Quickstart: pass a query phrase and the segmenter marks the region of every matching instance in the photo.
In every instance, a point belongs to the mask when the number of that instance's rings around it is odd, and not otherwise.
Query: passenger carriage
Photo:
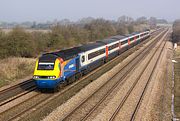
[[[70,83],[91,71],[100,66],[106,62],[117,56],[130,48],[138,44],[146,39],[150,36],[149,30],[140,33],[136,32],[128,35],[120,36],[122,35],[113,36],[107,39],[101,40],[95,42],[80,46],[55,52],[50,53],[46,53],[44,54],[37,60],[33,78],[35,80],[37,87],[41,89],[44,88],[49,88],[53,89],[58,87],[60,84],[69,83]]]

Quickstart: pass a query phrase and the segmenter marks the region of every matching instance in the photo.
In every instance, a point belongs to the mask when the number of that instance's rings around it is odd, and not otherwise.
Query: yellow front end
[[[34,72],[34,74],[33,78],[35,81],[37,87],[40,88],[46,88],[53,89],[57,87],[60,83],[62,81],[61,74],[61,64],[59,59],[56,59],[54,63],[51,63],[51,64],[52,65],[48,65],[49,63],[39,62],[39,60],[37,60],[36,65]],[[50,69],[42,68],[38,68],[39,64],[42,66],[48,67],[48,66],[52,68]]]
[[[61,67],[60,62],[59,58],[58,60],[57,58],[54,64],[54,69],[52,70],[38,70],[38,68],[39,60],[36,61],[36,64],[34,72],[34,76],[40,76],[38,77],[49,76],[54,76],[56,77],[52,79],[56,79],[60,77],[61,76],[61,72],[60,67]],[[37,78],[40,79],[42,78]],[[44,77],[43,79],[45,79]]]

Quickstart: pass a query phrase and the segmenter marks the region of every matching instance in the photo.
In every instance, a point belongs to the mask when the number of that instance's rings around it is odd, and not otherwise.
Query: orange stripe
[[[106,46],[106,59],[108,56],[108,46]]]
[[[130,39],[128,39],[128,45],[130,45]]]
[[[58,78],[59,77],[61,77],[62,71],[63,66],[62,68],[63,59],[62,58],[58,58],[60,66],[60,70]],[[59,65],[58,64],[58,66],[59,66]]]

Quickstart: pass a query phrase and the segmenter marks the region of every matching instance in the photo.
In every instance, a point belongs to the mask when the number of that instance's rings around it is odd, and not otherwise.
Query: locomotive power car
[[[138,44],[149,37],[150,36],[150,32],[151,31],[147,30],[142,32],[137,32],[124,36],[119,35],[110,37],[110,38],[98,41],[84,45],[76,47],[55,52],[47,53],[44,54],[39,57],[36,62],[33,79],[34,79],[36,84],[39,89],[52,89],[59,88],[59,85],[67,83],[70,83],[93,70],[98,67],[115,57],[132,47]]]

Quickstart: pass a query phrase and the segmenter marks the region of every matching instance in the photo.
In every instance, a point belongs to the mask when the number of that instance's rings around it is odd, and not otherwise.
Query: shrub
[[[105,20],[101,18],[102,19],[94,19],[86,23],[87,22],[66,25],[66,24],[62,25],[58,25],[51,27],[51,31],[45,33],[43,32],[38,32],[36,31],[32,32],[28,32],[23,29],[24,28],[18,27],[14,28],[13,30],[8,33],[5,34],[4,32],[0,30],[0,58],[15,57],[36,57],[40,54],[44,52],[58,50],[83,44],[87,43],[91,41],[95,41],[101,39],[107,38],[107,37],[119,34],[123,35],[126,34],[131,33],[137,30],[142,30],[139,28],[143,28],[145,27],[140,27],[142,23],[134,22],[131,18],[127,18],[127,21],[123,22],[124,18],[118,22]]]
[[[180,43],[180,20],[176,20],[173,24],[173,42],[179,43],[178,42]]]

